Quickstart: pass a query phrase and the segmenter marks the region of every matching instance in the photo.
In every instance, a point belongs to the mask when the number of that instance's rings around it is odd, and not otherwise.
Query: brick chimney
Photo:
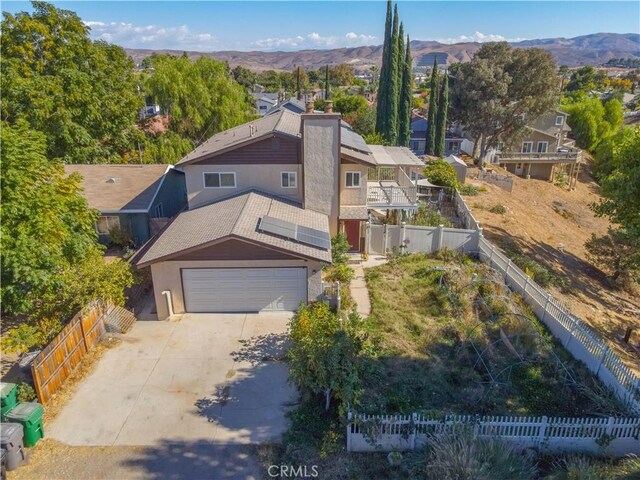
[[[327,113],[333,113],[333,102],[329,100],[326,100],[324,106],[324,112]]]
[[[313,113],[314,107],[314,103],[310,101],[306,103],[306,113]]]

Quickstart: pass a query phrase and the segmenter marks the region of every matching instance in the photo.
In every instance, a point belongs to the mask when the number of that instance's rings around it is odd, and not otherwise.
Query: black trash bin
[[[23,443],[23,427],[21,424],[11,423],[0,423],[0,447],[6,450],[6,470],[11,471],[26,463],[26,454]]]

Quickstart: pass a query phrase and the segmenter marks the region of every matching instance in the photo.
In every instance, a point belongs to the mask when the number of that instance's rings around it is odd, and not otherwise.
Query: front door
[[[352,251],[360,251],[360,220],[345,220],[344,223],[344,227],[347,240],[351,246]]]

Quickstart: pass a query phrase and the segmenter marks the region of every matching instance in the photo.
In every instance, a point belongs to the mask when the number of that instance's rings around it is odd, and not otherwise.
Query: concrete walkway
[[[351,265],[355,273],[354,279],[350,282],[350,289],[351,295],[357,305],[357,313],[363,317],[368,317],[371,312],[371,307],[369,295],[365,280],[364,269],[361,263]]]

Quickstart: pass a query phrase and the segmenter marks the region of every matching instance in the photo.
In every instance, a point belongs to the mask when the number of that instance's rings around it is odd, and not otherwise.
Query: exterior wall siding
[[[232,164],[220,165],[192,164],[184,167],[186,178],[186,186],[188,194],[188,203],[190,209],[201,206],[251,188],[255,188],[263,190],[278,196],[302,203],[303,199],[302,188],[302,170],[300,165],[290,164]],[[236,176],[236,188],[204,188],[204,172],[234,172]],[[297,188],[282,188],[281,183],[281,172],[297,172]]]
[[[340,196],[340,205],[348,205],[352,206],[359,205],[366,205],[367,201],[367,189],[368,167],[360,164],[352,163],[341,163],[340,168],[339,188]],[[346,172],[360,172],[361,177],[359,188],[346,188]]]
[[[209,261],[172,261],[160,262],[152,265],[151,269],[158,320],[165,320],[170,316],[166,299],[162,292],[166,290],[170,292],[174,314],[185,314],[184,298],[181,273],[181,269],[190,268],[257,268],[266,267],[270,268],[293,267],[307,267],[307,279],[308,301],[319,300],[322,294],[322,265],[321,261],[291,260]]]
[[[157,219],[156,208],[161,202],[163,213],[162,217],[171,218],[181,211],[187,204],[187,200],[185,174],[171,169],[167,173],[159,191],[149,210],[149,216]]]
[[[230,164],[235,165],[272,164],[297,164],[301,163],[300,152],[300,142],[296,140],[274,135],[273,137],[258,141],[219,155],[204,159],[191,165],[226,165]]]

